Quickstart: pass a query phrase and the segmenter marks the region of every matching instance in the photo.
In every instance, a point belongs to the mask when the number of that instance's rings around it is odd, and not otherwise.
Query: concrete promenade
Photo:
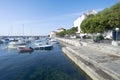
[[[106,45],[99,43],[101,44],[96,44],[89,42],[84,42],[77,40],[73,40],[67,39],[57,38],[61,43],[65,45],[66,46],[62,48],[63,52],[72,60],[85,72],[94,80],[120,80],[120,48],[118,47],[110,46]]]

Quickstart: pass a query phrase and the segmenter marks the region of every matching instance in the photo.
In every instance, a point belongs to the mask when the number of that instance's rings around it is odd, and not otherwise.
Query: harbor
[[[58,37],[54,38],[51,38],[47,36],[20,36],[2,36],[0,42],[1,40],[0,49],[0,58],[1,56],[0,62],[2,65],[0,68],[0,72],[1,77],[0,80],[4,80],[2,79],[9,80],[14,80],[18,79],[27,80],[25,79],[34,80],[38,80],[36,79],[45,80],[51,80],[55,79],[60,80],[87,80],[118,80],[120,79],[119,70],[120,64],[119,66],[120,58],[120,51],[119,46],[114,46],[104,42],[105,43],[96,43],[93,41],[89,39],[84,39],[80,40],[80,38],[74,38],[76,39],[68,38],[62,38]]]
[[[0,0],[0,28],[1,26],[0,33],[0,80],[120,80],[120,23],[120,0],[96,0],[92,1],[86,0],[32,0]]]
[[[0,80],[92,80],[81,70],[79,70],[77,66],[69,59],[62,53],[60,44],[54,42],[53,47],[51,50],[35,50],[32,52],[26,52],[22,53],[17,51],[19,50],[15,49],[3,49],[3,47],[10,43],[4,44],[0,44],[0,65],[1,63],[0,70]],[[39,38],[37,41],[40,40]],[[29,42],[28,44],[30,44]],[[43,41],[43,38],[42,39]]]

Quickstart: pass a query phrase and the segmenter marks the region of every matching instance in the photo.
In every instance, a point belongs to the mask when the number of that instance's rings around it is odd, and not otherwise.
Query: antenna
[[[13,26],[10,26],[9,32],[8,35],[9,37],[13,35]]]

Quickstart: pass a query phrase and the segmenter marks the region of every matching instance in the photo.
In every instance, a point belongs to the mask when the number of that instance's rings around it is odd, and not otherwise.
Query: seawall
[[[103,52],[105,51],[102,51],[99,46],[100,46],[100,44],[98,45],[94,44],[87,45],[90,43],[83,42],[77,41],[79,40],[74,40],[59,38],[56,39],[62,44],[66,46],[62,48],[62,50],[65,54],[66,55],[76,64],[87,74],[94,80],[120,80],[119,69],[117,72],[117,68],[119,68],[120,67],[119,62],[120,61],[119,52],[113,52],[116,54],[109,53],[109,51]],[[118,67],[114,67],[115,63],[112,61],[110,60],[114,60],[114,59],[118,61]],[[104,48],[104,50],[107,50],[103,47],[100,47],[103,48]],[[109,50],[109,46],[107,49]],[[90,46],[92,45],[92,47]],[[116,49],[115,47],[114,49]],[[112,63],[109,63],[110,62]]]
[[[110,54],[120,56],[120,46],[118,47],[114,47],[116,46],[109,45],[102,43],[98,44],[100,43],[96,43],[96,44],[90,41],[88,42],[81,41],[73,39],[69,39],[59,38],[55,38],[58,39],[60,41],[64,42],[71,45],[78,47],[84,46],[88,48],[100,51],[105,53],[106,54]]]

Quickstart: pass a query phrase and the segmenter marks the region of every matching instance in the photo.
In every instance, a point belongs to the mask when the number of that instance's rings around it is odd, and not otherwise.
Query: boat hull
[[[52,50],[53,48],[53,46],[37,46],[33,49],[38,50]]]
[[[24,47],[20,47],[19,49],[18,47],[18,52],[22,53],[27,52],[33,52],[35,50],[33,48],[29,47],[30,48]]]

